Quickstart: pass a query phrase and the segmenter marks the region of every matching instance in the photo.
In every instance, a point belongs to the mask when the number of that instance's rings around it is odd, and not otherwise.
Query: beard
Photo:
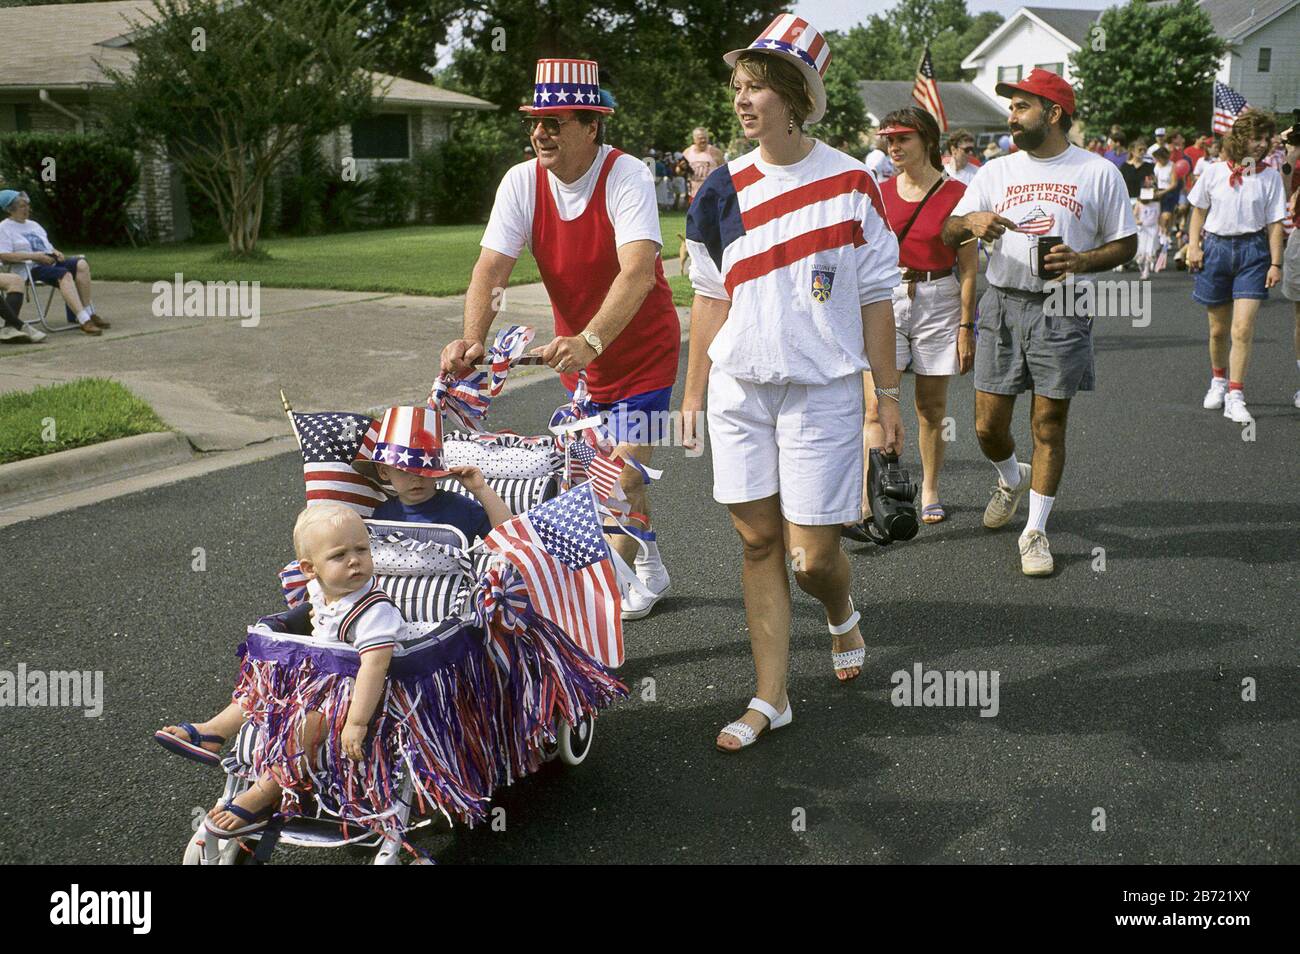
[[[1040,124],[1036,126],[1021,126],[1020,131],[1013,131],[1012,136],[1013,141],[1018,148],[1025,151],[1030,151],[1040,147],[1047,137],[1048,128],[1046,124]]]

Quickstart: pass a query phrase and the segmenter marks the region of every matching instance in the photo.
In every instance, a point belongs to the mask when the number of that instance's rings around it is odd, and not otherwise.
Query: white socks
[[[90,317],[93,312],[88,308],[83,308],[81,311],[77,313],[76,319],[79,324],[85,324],[90,321]]]
[[[1005,461],[996,461],[992,462],[1003,482],[1009,488],[1014,490],[1018,487],[1020,480],[1020,474],[1017,460],[1014,454]]]
[[[1027,523],[1022,536],[1034,530],[1045,532],[1045,526],[1055,498],[1048,496],[1041,495],[1031,489],[1029,495],[1029,513]]]
[[[666,569],[663,565],[656,540],[644,541],[647,547],[643,552],[639,547],[634,562],[634,566],[638,575],[644,579],[667,574]]]

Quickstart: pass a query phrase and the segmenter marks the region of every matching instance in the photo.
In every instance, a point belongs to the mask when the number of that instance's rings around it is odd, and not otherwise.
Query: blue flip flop
[[[230,830],[219,828],[212,824],[209,818],[205,818],[204,826],[206,830],[221,839],[228,839],[246,836],[260,831],[268,826],[276,813],[276,807],[272,805],[265,808],[258,812],[251,812],[234,804],[233,800],[228,800],[222,803],[222,809],[232,813],[249,824]]]
[[[207,765],[220,765],[221,755],[201,747],[203,742],[216,742],[224,744],[226,740],[220,736],[200,734],[193,724],[181,723],[177,726],[185,731],[190,737],[188,742],[164,730],[159,730],[154,733],[155,740],[165,749],[190,760]]]

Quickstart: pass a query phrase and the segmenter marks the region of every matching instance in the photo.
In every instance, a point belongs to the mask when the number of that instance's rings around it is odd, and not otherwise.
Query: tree
[[[886,13],[876,14],[832,40],[832,49],[852,67],[857,79],[886,80],[910,80],[914,78],[925,45],[929,42],[937,80],[952,82],[967,78],[960,66],[961,61],[1003,21],[1000,14],[988,11],[973,17],[968,13],[965,0],[902,0]]]
[[[345,0],[261,0],[257,3],[230,5],[220,0],[155,0],[155,10],[142,22],[133,23],[132,47],[137,62],[128,70],[104,69],[114,87],[106,105],[109,121],[123,140],[166,153],[213,203],[234,256],[254,252],[261,230],[265,185],[278,163],[301,144],[366,114],[375,91],[373,77],[363,69],[369,49],[358,39],[360,24]]]
[[[1125,6],[1106,9],[1092,38],[1070,59],[1079,90],[1078,117],[1094,129],[1106,129],[1117,123],[1131,135],[1147,131],[1154,116],[1162,125],[1207,128],[1212,100],[1212,82],[1226,45],[1216,36],[1210,20],[1194,0],[1181,0],[1169,6],[1154,6],[1140,0],[1132,0]]]

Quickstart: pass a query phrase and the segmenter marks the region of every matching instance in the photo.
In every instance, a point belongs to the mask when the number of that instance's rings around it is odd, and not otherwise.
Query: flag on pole
[[[1233,88],[1216,80],[1213,87],[1214,105],[1212,124],[1212,130],[1217,134],[1223,134],[1230,131],[1238,115],[1251,106],[1244,97]]]
[[[934,116],[942,133],[948,131],[948,123],[936,82],[930,51],[927,43],[918,68],[911,97],[924,109]]]
[[[307,413],[291,412],[290,418],[299,443],[303,463],[307,505],[328,502],[343,503],[367,518],[388,497],[377,485],[355,470],[352,465],[356,458],[368,459],[377,439],[378,423],[368,416],[341,412]]]
[[[621,596],[609,549],[604,537],[591,482],[580,485],[498,526],[483,541],[489,550],[503,555],[521,573],[536,611],[562,629],[569,638],[591,656],[610,667],[622,665],[624,653],[621,625]]]

